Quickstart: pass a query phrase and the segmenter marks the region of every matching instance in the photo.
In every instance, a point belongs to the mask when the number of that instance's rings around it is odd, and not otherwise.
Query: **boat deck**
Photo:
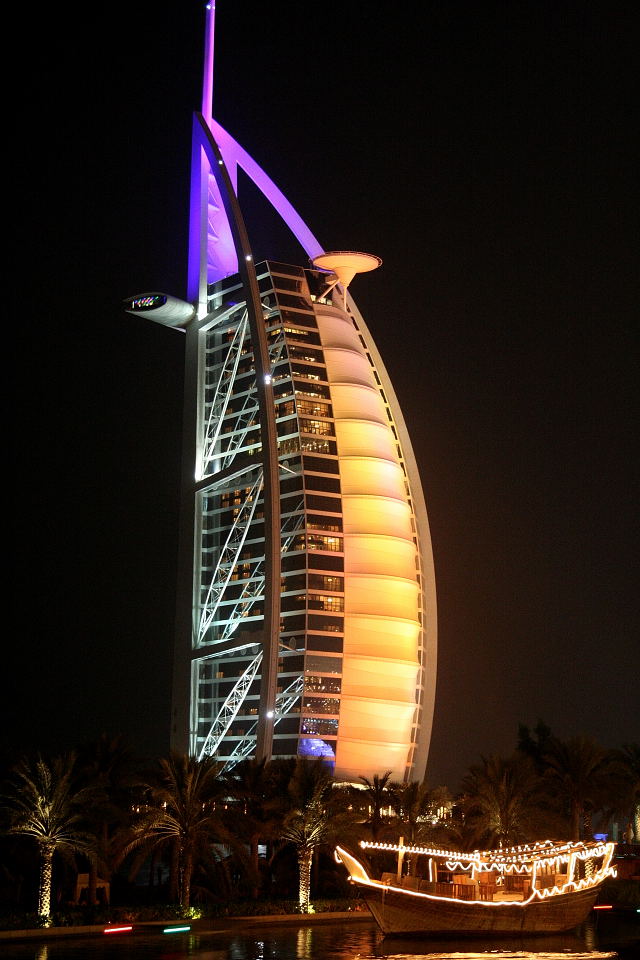
[[[405,876],[398,879],[395,873],[382,873],[381,883],[401,889],[410,890],[450,899],[470,901],[510,902],[523,902],[531,896],[531,885],[529,877],[513,876],[506,876],[502,884],[491,882],[494,878],[487,877],[487,882],[474,882],[467,878],[460,878],[460,882],[433,882],[414,876]]]

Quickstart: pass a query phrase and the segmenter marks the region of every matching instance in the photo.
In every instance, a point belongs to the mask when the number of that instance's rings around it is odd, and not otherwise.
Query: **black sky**
[[[639,105],[632,3],[410,4],[383,6],[354,2],[256,4],[218,0],[215,114],[283,189],[326,249],[364,249],[383,257],[381,270],[353,282],[352,291],[383,356],[412,435],[429,511],[439,599],[438,685],[429,781],[452,785],[481,754],[511,752],[519,724],[544,719],[560,737],[589,734],[609,747],[640,738],[636,491],[638,181],[633,143]],[[16,263],[7,279],[17,301],[5,319],[10,395],[12,525],[2,750],[61,749],[104,731],[124,734],[141,751],[154,754],[167,748],[180,451],[182,335],[120,312],[123,297],[158,289],[184,297],[191,113],[199,107],[203,17],[199,1],[135,9],[117,2],[81,15],[42,10],[13,35],[25,65],[10,94],[18,107],[5,206]],[[289,259],[295,251],[255,197],[248,220],[258,255]]]

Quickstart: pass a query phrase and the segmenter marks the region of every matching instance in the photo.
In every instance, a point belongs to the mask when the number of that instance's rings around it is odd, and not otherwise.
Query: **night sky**
[[[434,549],[439,609],[438,682],[428,782],[456,787],[470,763],[514,749],[519,722],[534,726],[540,717],[562,738],[585,733],[609,747],[640,739],[636,489],[638,180],[632,144],[638,101],[634,4],[593,2],[368,4],[360,2],[259,4],[219,0],[214,114],[278,183],[326,249],[361,249],[381,256],[383,268],[353,281],[351,289],[384,358],[412,436],[425,491]],[[120,2],[75,13],[31,7],[10,41],[24,53],[23,68],[4,93],[16,110],[4,207],[14,260],[5,282],[16,298],[5,317],[11,492],[4,495],[11,519],[1,752],[65,749],[104,731],[122,735],[145,755],[167,751],[181,439],[183,335],[121,312],[124,296],[157,289],[184,297],[191,115],[199,107],[204,17],[201,3],[185,2],[134,9]],[[247,218],[256,256],[306,262],[253,190],[246,188]]]

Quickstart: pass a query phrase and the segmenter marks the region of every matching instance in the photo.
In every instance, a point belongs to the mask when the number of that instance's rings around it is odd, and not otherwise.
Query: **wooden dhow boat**
[[[584,921],[595,902],[600,884],[615,872],[611,865],[615,844],[599,842],[562,842],[546,841],[504,849],[464,853],[419,846],[405,846],[401,839],[400,844],[361,842],[364,850],[397,852],[397,870],[375,879],[362,859],[340,846],[336,847],[335,856],[348,870],[352,882],[358,886],[374,918],[385,935],[482,936],[543,935],[571,930]]]

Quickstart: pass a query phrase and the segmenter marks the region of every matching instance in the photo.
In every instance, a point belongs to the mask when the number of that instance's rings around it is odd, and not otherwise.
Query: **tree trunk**
[[[371,826],[372,838],[374,842],[377,842],[379,838],[381,823],[381,818],[377,810],[374,809],[373,814],[371,820]]]
[[[179,891],[180,880],[179,875],[178,850],[178,845],[176,840],[171,847],[169,885],[169,894],[171,902],[175,903],[179,901],[180,894]]]
[[[259,853],[258,849],[259,843],[259,835],[252,835],[250,843],[250,863],[254,878],[251,888],[251,896],[253,900],[257,900],[259,896],[260,877],[259,864]]]
[[[41,856],[40,865],[40,873],[38,903],[38,911],[39,915],[45,918],[45,926],[51,925],[51,899],[52,877],[52,863],[54,848],[48,844],[43,844],[40,849]]]
[[[180,905],[184,908],[190,908],[190,900],[191,880],[193,869],[193,859],[191,855],[187,853],[184,856],[181,868],[181,890]]]
[[[583,819],[583,813],[581,804],[577,801],[572,802],[571,818],[572,832],[572,840],[577,841],[581,839],[580,832],[581,834],[581,827]]]
[[[153,889],[156,883],[156,876],[155,876],[158,864],[159,854],[158,848],[154,848],[151,854],[151,857],[149,869],[149,880],[148,882],[149,888]]]
[[[299,905],[301,913],[309,913],[310,899],[311,870],[313,855],[313,850],[301,849],[298,853],[299,879]]]

